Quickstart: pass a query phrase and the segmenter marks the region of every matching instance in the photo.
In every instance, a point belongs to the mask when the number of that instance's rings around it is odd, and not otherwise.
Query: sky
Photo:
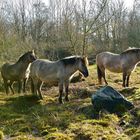
[[[126,7],[131,9],[133,5],[134,0],[121,0],[119,1],[124,1],[124,2],[126,6]],[[48,3],[48,0],[42,0],[43,2]]]
[[[134,0],[124,0],[126,7],[131,8],[132,8]]]
[[[119,1],[124,1],[125,4],[128,9],[131,9],[133,5],[134,0],[121,0]],[[48,1],[50,0],[41,0],[48,5]],[[20,1],[18,0],[10,0],[14,2],[16,1]],[[63,1],[64,0],[62,0],[62,1]],[[117,1],[118,0],[116,0],[116,1]]]

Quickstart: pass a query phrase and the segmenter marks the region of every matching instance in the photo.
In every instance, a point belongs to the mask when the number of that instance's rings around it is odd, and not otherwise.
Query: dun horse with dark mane
[[[18,82],[18,93],[22,92],[21,91],[22,83],[22,79],[24,83],[23,86],[23,92],[25,92],[25,84],[27,79],[29,75],[29,64],[35,60],[36,60],[36,57],[34,51],[30,51],[21,56],[17,62],[13,64],[6,63],[2,66],[1,70],[1,74],[4,82],[4,84],[6,91],[7,95],[9,91],[9,86],[11,90],[14,95],[14,91],[12,87],[13,82],[16,81]]]
[[[132,70],[133,72],[137,64],[140,60],[140,49],[138,48],[133,48],[125,51],[120,54],[116,54],[109,52],[105,52],[99,53],[96,57],[97,70],[99,83],[101,84],[102,82],[102,77],[107,85],[108,84],[106,79],[105,76],[105,69],[107,69],[112,72],[121,73],[123,73],[123,87],[128,87],[129,85],[129,80]]]
[[[59,90],[59,102],[62,103],[63,103],[62,99],[63,93],[63,86],[65,86],[65,90],[66,94],[65,99],[66,101],[70,100],[68,98],[68,94],[69,80],[72,75],[78,70],[86,77],[89,75],[87,67],[88,61],[86,57],[75,56],[71,56],[73,57],[67,57],[63,59],[56,61],[51,61],[43,59],[38,59],[31,64],[30,73],[32,84],[32,93],[36,95],[39,94],[40,98],[42,98],[41,91],[41,89],[43,82],[58,82]]]

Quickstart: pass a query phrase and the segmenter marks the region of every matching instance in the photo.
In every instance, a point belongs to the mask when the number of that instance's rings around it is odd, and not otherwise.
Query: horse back
[[[9,80],[16,81],[22,78],[24,78],[22,77],[26,74],[21,72],[23,71],[20,71],[17,65],[15,64],[5,63],[4,65],[3,63],[1,70],[1,74],[3,78]]]
[[[119,54],[115,54],[110,52],[101,52],[103,53],[99,53],[96,57],[96,63],[102,70],[102,68],[105,69],[105,68],[113,72],[122,72],[122,62],[121,58]]]
[[[54,81],[58,80],[58,79],[60,75],[60,73],[63,73],[63,70],[61,68],[61,64],[57,63],[57,61],[51,61],[43,59],[38,59],[32,63],[31,66],[30,70],[30,74],[32,78],[36,78],[40,79],[40,80],[45,82],[50,81]]]

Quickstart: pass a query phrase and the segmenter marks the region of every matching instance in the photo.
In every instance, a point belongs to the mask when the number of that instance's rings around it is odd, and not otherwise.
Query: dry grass
[[[135,104],[136,108],[131,113],[126,113],[120,118],[113,114],[105,114],[98,120],[93,119],[93,110],[91,102],[91,95],[95,93],[100,87],[97,81],[96,66],[94,65],[89,67],[90,75],[88,78],[81,82],[73,83],[70,84],[70,102],[65,102],[65,104],[61,105],[58,102],[58,87],[43,88],[43,101],[39,100],[35,97],[31,96],[29,91],[26,96],[22,94],[10,95],[6,96],[4,92],[0,92],[0,132],[0,138],[4,136],[6,138],[22,140],[46,139],[51,140],[55,139],[58,140],[69,140],[73,139],[78,140],[88,140],[92,139],[95,140],[102,139],[106,140],[119,139],[119,140],[138,139],[139,137],[140,113],[139,108],[140,110],[140,68],[137,68],[135,72],[132,75],[130,81],[130,88],[122,88],[122,75],[113,73],[107,71],[107,79],[110,85],[121,92],[125,96],[131,101]],[[122,126],[120,122],[125,122]]]

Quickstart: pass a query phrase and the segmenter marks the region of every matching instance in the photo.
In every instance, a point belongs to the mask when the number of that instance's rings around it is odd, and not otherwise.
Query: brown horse
[[[107,69],[112,72],[121,73],[123,73],[123,82],[122,86],[124,87],[128,87],[129,85],[129,80],[132,70],[133,72],[136,66],[140,60],[140,49],[138,48],[132,48],[125,51],[120,54],[116,54],[109,52],[105,52],[99,53],[96,57],[97,71],[99,84],[103,83],[102,82],[102,77],[107,85],[108,84],[106,79],[105,76],[105,69]]]
[[[14,91],[12,87],[13,82],[16,81],[18,82],[18,92],[19,94],[21,92],[22,82],[23,79],[23,92],[25,92],[25,85],[27,80],[29,76],[29,69],[30,63],[32,63],[35,59],[36,61],[36,57],[34,51],[32,50],[33,51],[29,51],[25,53],[25,54],[21,56],[17,62],[13,64],[5,63],[3,66],[2,64],[1,73],[3,79],[6,92],[7,95],[9,91],[9,86],[11,90],[14,95]]]
[[[87,67],[88,61],[86,57],[74,56],[70,56],[72,57],[67,57],[57,61],[51,61],[43,59],[38,59],[31,64],[30,71],[30,76],[32,80],[32,93],[36,95],[39,94],[39,95],[42,100],[41,89],[43,82],[47,82],[45,83],[52,82],[58,82],[59,90],[59,102],[62,103],[63,90],[63,86],[65,86],[65,91],[66,93],[65,100],[68,101],[68,95],[69,81],[72,76],[75,72],[79,70],[84,76],[85,77],[89,76]]]

